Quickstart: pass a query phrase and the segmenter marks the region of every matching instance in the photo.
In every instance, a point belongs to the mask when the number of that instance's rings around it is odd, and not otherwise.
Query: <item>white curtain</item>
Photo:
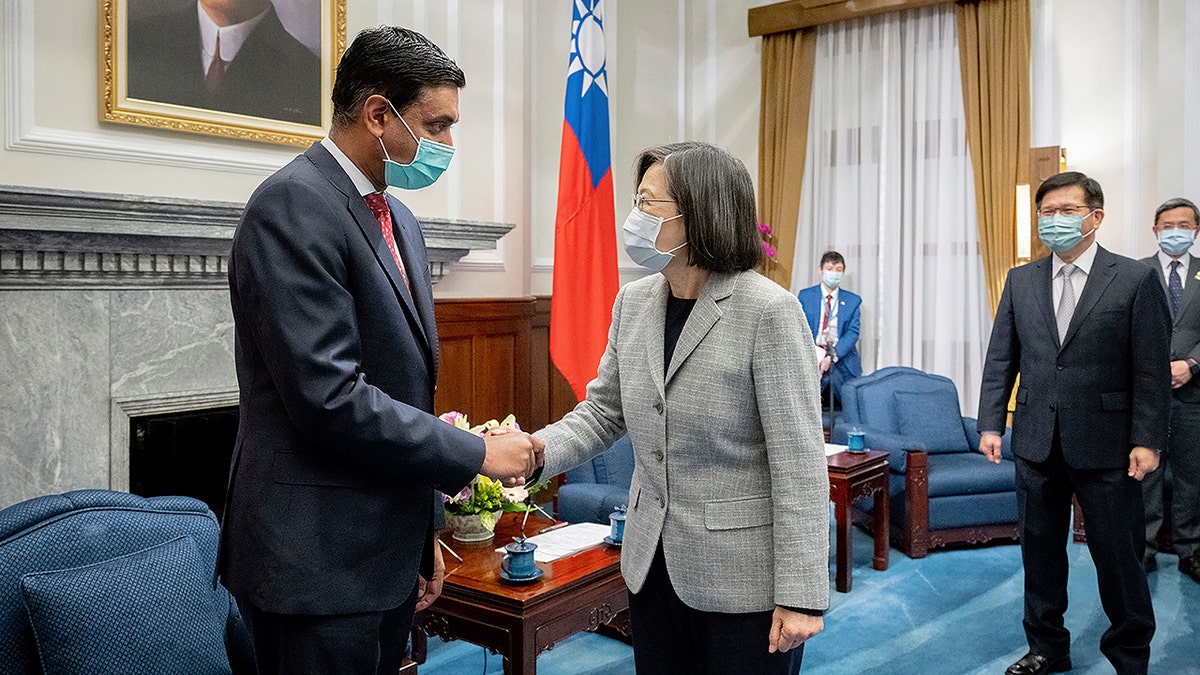
[[[792,287],[795,291],[818,282],[817,263],[823,251],[836,250],[844,255],[848,265],[842,286],[863,296],[860,348],[865,374],[884,366],[903,365],[950,377],[957,385],[963,414],[974,417],[991,319],[983,279],[970,158],[966,144],[954,7],[946,4],[819,27],[805,171],[803,181]]]

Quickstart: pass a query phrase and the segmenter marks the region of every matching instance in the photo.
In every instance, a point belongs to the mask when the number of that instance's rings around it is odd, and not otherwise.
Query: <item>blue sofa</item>
[[[253,649],[234,599],[218,582],[215,571],[219,528],[216,518],[203,502],[187,497],[158,497],[147,499],[126,493],[103,490],[83,490],[35,498],[0,510],[0,673],[82,672],[203,673],[255,673]]]
[[[892,541],[911,558],[925,557],[929,549],[956,543],[979,543],[999,538],[1017,539],[1019,535],[1015,483],[1015,466],[1009,443],[1011,433],[1004,430],[1001,464],[989,463],[979,451],[979,436],[974,418],[961,416],[956,385],[947,378],[906,367],[888,367],[845,383],[841,391],[843,409],[832,442],[845,444],[849,430],[863,431],[866,448],[889,452],[890,474],[889,492]]]
[[[558,518],[568,522],[592,522],[609,524],[609,516],[615,507],[627,505],[634,466],[633,446],[628,436],[622,436],[608,450],[589,461],[565,473],[565,483],[558,488]]]

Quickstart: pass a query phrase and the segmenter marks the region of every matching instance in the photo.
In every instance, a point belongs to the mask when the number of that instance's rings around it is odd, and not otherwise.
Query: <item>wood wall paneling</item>
[[[456,410],[467,414],[470,421],[477,424],[513,413],[524,430],[534,431],[558,419],[576,404],[573,393],[563,377],[553,365],[549,355],[549,324],[550,302],[548,296],[509,299],[448,299],[435,302],[440,345],[440,363],[435,408],[438,413]]]

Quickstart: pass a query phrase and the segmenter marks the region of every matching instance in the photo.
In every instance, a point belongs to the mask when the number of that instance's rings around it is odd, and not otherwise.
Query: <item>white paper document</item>
[[[841,444],[825,443],[825,452],[827,456],[830,456],[848,450],[848,446]]]
[[[536,544],[538,548],[534,552],[535,562],[550,562],[601,543],[611,532],[610,526],[594,523],[576,523],[530,537],[526,541]],[[495,550],[504,553],[504,547]]]

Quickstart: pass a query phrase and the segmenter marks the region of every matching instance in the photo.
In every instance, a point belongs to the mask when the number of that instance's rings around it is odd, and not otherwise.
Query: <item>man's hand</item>
[[[483,474],[501,481],[509,487],[524,484],[524,478],[532,474],[541,464],[542,452],[544,445],[541,441],[524,432],[509,428],[497,428],[485,436],[486,455],[481,470]]]
[[[990,462],[999,464],[1001,460],[1002,436],[992,433],[982,433],[979,446],[981,452]]]
[[[1190,366],[1188,360],[1172,360],[1171,365],[1172,388],[1176,389],[1188,383],[1192,377]]]
[[[427,608],[440,596],[446,571],[440,544],[435,541],[433,553],[434,565],[432,579],[427,581],[424,577],[418,577],[418,600],[415,607],[415,611],[421,611]]]
[[[832,360],[830,356],[826,355],[820,360],[819,365],[820,372],[822,375],[828,371],[831,366]]]
[[[1159,452],[1146,447],[1138,446],[1133,448],[1130,454],[1130,462],[1128,471],[1128,475],[1136,480],[1141,481],[1145,475],[1156,470],[1159,464]]]
[[[817,616],[812,616],[777,606],[774,610],[769,640],[769,653],[786,652],[800,645],[823,630],[823,617]]]

